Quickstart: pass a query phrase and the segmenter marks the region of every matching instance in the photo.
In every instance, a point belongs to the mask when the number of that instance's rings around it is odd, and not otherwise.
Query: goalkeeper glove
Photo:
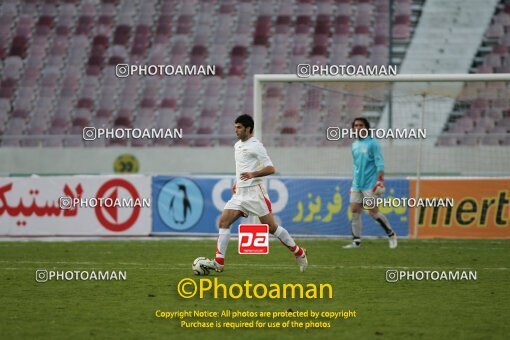
[[[385,193],[384,179],[383,176],[379,176],[378,180],[376,184],[372,189],[375,194],[375,195],[380,196]]]

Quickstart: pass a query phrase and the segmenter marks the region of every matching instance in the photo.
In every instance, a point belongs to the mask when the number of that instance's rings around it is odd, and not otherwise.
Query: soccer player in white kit
[[[262,224],[269,224],[269,232],[275,236],[294,254],[301,272],[305,271],[308,265],[306,250],[298,246],[285,228],[277,225],[272,214],[271,203],[262,185],[262,177],[275,173],[275,168],[272,163],[263,144],[253,136],[254,122],[250,115],[244,114],[235,119],[235,131],[239,141],[234,145],[236,168],[236,181],[232,188],[233,196],[225,205],[219,224],[219,235],[217,241],[215,260],[207,260],[206,266],[219,272],[223,271],[225,257],[230,237],[230,226],[241,216],[246,217],[250,214],[257,216]]]

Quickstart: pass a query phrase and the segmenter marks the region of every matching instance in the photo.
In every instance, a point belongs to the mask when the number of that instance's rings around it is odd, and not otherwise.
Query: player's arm
[[[252,172],[245,172],[240,174],[240,179],[243,180],[248,180],[252,178],[258,177],[262,177],[270,175],[275,173],[276,170],[274,166],[270,165],[271,166],[266,166],[260,170]]]
[[[384,179],[384,171],[379,171],[378,174],[378,181],[379,179],[383,181]]]
[[[379,142],[374,140],[373,147],[373,152],[375,164],[378,172],[378,174],[383,174],[384,176],[384,161],[381,150]]]
[[[255,151],[258,159],[263,168],[259,170],[252,172],[245,172],[240,174],[240,180],[248,180],[252,178],[258,177],[262,177],[274,174],[276,170],[271,160],[268,155],[266,150],[262,144],[259,144]]]
[[[384,178],[384,162],[382,154],[379,143],[376,141],[373,148],[375,164],[378,172],[378,179],[375,186],[373,187],[372,191],[378,195],[382,195],[385,191]]]
[[[236,187],[237,181],[234,181],[234,183],[231,189],[232,193],[235,194],[236,192]]]

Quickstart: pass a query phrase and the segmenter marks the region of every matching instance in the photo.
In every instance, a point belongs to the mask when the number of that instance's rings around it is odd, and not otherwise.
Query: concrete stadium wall
[[[89,148],[80,149],[66,148],[0,148],[0,175],[55,174],[113,174],[113,162],[120,154],[131,153],[140,161],[140,173],[147,174],[233,174],[235,170],[233,147],[193,148],[172,147],[172,148]],[[444,147],[438,148],[424,146],[422,154],[422,175],[503,176],[510,176],[510,148],[481,146],[471,147]],[[350,147],[296,148],[283,148],[269,147],[268,151],[280,175],[307,175],[348,176],[352,175],[351,152]],[[383,146],[382,149],[385,160],[387,175],[416,175],[419,150],[417,146]]]

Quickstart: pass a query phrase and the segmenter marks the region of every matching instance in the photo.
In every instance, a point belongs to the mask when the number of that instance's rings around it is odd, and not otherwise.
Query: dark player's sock
[[[380,212],[376,213],[378,214],[372,215],[371,215],[373,219],[377,221],[379,224],[384,230],[389,237],[393,236],[395,234],[394,233],[386,217]]]

